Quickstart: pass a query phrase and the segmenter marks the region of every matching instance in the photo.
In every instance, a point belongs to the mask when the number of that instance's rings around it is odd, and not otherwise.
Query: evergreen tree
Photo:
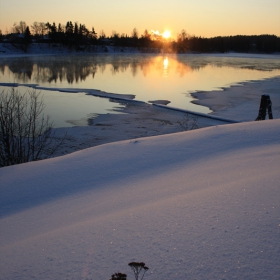
[[[24,32],[24,48],[23,48],[26,53],[28,49],[30,44],[31,44],[32,40],[31,32],[30,31],[28,26],[27,26]]]

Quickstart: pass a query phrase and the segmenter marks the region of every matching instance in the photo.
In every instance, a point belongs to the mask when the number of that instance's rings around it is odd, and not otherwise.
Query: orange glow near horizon
[[[206,37],[223,36],[246,35],[274,34],[280,37],[280,20],[279,16],[280,6],[280,0],[269,0],[249,1],[235,0],[234,2],[229,0],[211,0],[207,1],[203,0],[189,1],[179,0],[173,1],[161,0],[160,7],[157,1],[142,0],[137,6],[133,1],[126,0],[120,1],[109,1],[109,6],[107,1],[92,1],[80,0],[79,5],[74,1],[61,0],[54,5],[50,5],[44,1],[40,0],[35,1],[31,0],[27,0],[23,1],[17,0],[10,1],[0,0],[0,29],[3,34],[11,32],[14,23],[25,21],[29,28],[35,22],[47,22],[65,25],[67,21],[77,22],[85,25],[90,31],[93,26],[98,35],[102,30],[109,37],[113,30],[120,34],[131,34],[132,28],[137,28],[139,34],[143,34],[144,31],[156,26],[155,33],[150,34],[161,36],[167,40],[167,31],[171,32],[169,38],[176,39],[178,34],[184,29],[188,34],[198,36]],[[101,11],[97,13],[95,12],[93,18],[93,11]]]

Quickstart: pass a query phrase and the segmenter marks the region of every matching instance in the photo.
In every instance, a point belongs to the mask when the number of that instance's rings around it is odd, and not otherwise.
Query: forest
[[[119,33],[115,31],[108,37],[102,30],[98,36],[94,28],[88,29],[85,24],[80,24],[77,22],[67,21],[65,25],[60,23],[58,24],[54,23],[35,22],[29,27],[24,20],[14,24],[10,31],[3,34],[0,29],[0,42],[5,43],[10,43],[17,47],[22,49],[27,52],[31,43],[52,44],[60,44],[72,50],[79,51],[93,51],[96,46],[102,46],[105,52],[107,51],[107,46],[113,46],[126,48],[136,48],[142,52],[159,52],[163,51],[173,53],[186,53],[190,52],[199,53],[217,53],[232,52],[255,53],[273,53],[280,52],[280,38],[275,35],[266,34],[262,35],[246,35],[222,36],[207,38],[188,34],[184,28],[178,35],[176,39],[165,38],[159,34],[150,32],[146,29],[143,34],[139,34],[137,28],[134,28],[130,34]]]

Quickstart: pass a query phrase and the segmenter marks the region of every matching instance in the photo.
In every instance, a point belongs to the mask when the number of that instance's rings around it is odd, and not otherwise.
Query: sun
[[[166,39],[170,38],[171,34],[170,31],[166,30],[162,33],[162,37]]]

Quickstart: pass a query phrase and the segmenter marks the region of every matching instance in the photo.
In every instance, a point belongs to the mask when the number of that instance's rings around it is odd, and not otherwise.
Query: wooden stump
[[[261,98],[260,104],[258,118],[257,116],[256,121],[263,120],[265,120],[267,111],[268,111],[268,113],[269,119],[273,119],[272,110],[272,103],[269,95],[262,95]]]

